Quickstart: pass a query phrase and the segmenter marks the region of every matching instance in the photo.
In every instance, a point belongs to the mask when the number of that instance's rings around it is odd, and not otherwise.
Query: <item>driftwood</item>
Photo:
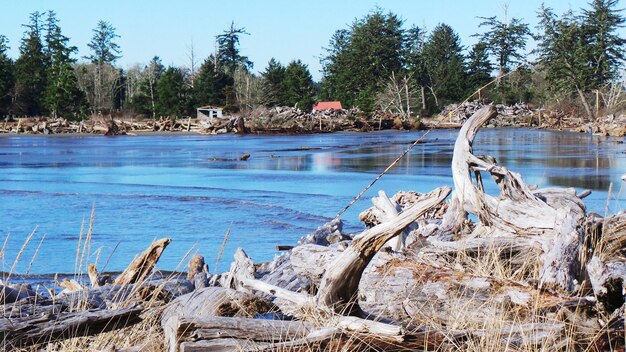
[[[141,281],[151,272],[163,251],[172,240],[168,238],[164,238],[156,241],[145,251],[132,261],[126,269],[115,279],[114,283],[120,285],[126,285]]]
[[[140,308],[128,308],[117,310],[85,311],[79,312],[54,314],[47,316],[38,316],[23,318],[0,318],[0,335],[2,339],[2,346],[21,347],[53,342],[58,340],[82,336],[87,336],[128,326],[139,322]]]
[[[543,249],[541,284],[569,291],[575,290],[579,264],[578,260],[579,240],[583,235],[581,226],[585,213],[585,207],[575,193],[564,190],[533,191],[522,179],[520,175],[496,164],[492,157],[478,157],[473,154],[472,143],[479,128],[496,114],[495,110],[491,105],[480,110],[463,125],[456,140],[452,163],[452,169],[456,195],[464,210],[478,217],[482,225],[493,229],[492,233],[498,233],[504,236],[537,236]],[[470,174],[476,171],[482,171],[490,173],[500,188],[500,197],[494,197],[482,191],[482,180],[478,178],[476,186],[471,180]]]

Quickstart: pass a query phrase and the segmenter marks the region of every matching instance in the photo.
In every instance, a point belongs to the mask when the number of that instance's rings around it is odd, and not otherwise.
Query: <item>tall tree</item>
[[[471,94],[491,81],[491,73],[493,69],[488,57],[487,45],[483,42],[477,42],[472,48],[467,58],[467,88],[469,89],[468,94]],[[479,92],[479,97],[482,97],[482,92]]]
[[[240,54],[239,45],[239,40],[241,35],[250,35],[244,28],[236,28],[234,22],[231,22],[230,28],[226,30],[221,34],[216,37],[218,47],[217,56],[217,62],[228,74],[233,75],[236,69],[240,67],[248,70],[253,67],[253,63],[247,57]]]
[[[47,67],[42,40],[42,18],[43,14],[39,12],[30,13],[30,22],[23,26],[27,28],[21,41],[20,50],[20,55],[15,63],[15,84],[13,112],[20,114],[31,115],[38,115],[43,114],[42,99],[44,87],[46,86],[46,75]]]
[[[615,32],[623,21],[614,9],[616,2],[595,2],[591,11],[587,11],[582,18],[569,11],[558,18],[550,8],[542,6],[539,12],[539,26],[540,34],[536,37],[539,41],[538,50],[541,65],[546,74],[546,78],[553,92],[563,94],[575,93],[579,97],[589,119],[594,118],[594,112],[589,103],[586,94],[591,91],[598,89],[612,78],[623,56],[625,43]],[[601,4],[610,5],[609,9],[599,10]],[[591,20],[592,14],[596,14],[598,18]],[[606,42],[612,42],[611,47],[605,46]],[[606,19],[606,23],[602,24],[602,18]]]
[[[211,56],[206,59],[200,67],[197,74],[193,90],[194,97],[193,101],[196,106],[210,105],[214,105],[227,107],[228,103],[226,93],[226,88],[233,85],[233,78],[217,68],[214,63],[215,62],[214,57]]]
[[[458,34],[448,25],[444,24],[439,24],[433,30],[424,48],[424,55],[429,79],[431,96],[434,98],[434,105],[430,106],[431,111],[438,109],[450,103],[456,102],[462,99],[466,88],[464,60]]]
[[[92,62],[92,63],[113,65],[121,56],[121,51],[119,45],[113,41],[120,36],[116,34],[114,27],[106,21],[100,20],[97,25],[97,26],[93,31],[93,35],[88,47],[91,49],[92,53],[84,57]]]
[[[427,108],[426,103],[425,92],[426,88],[430,86],[430,82],[428,74],[426,59],[424,53],[424,49],[427,38],[426,29],[415,26],[407,30],[405,38],[404,59],[408,72],[408,76],[413,81],[411,85],[414,86],[419,87],[419,100],[421,103],[421,109],[425,112]],[[390,79],[390,83],[392,88],[394,85],[394,79]]]
[[[6,53],[9,49],[8,44],[8,40],[5,35],[0,35],[0,116],[8,114],[11,103],[12,90],[14,85],[14,80],[13,63]]]
[[[625,19],[621,14],[621,9],[617,9],[618,0],[594,0],[590,3],[591,9],[587,10],[583,10],[582,23],[582,29],[587,39],[589,54],[589,58],[594,69],[595,84],[599,86],[607,83],[616,77],[618,67],[625,58],[624,48],[626,44],[626,40],[617,33],[618,29],[624,27]]]
[[[308,69],[307,65],[303,64],[300,60],[296,60],[289,63],[285,70],[283,85],[283,92],[285,99],[285,103],[288,105],[296,106],[304,111],[310,111],[314,102],[315,88],[311,75]]]
[[[504,14],[504,18],[499,20],[496,16],[490,17],[480,17],[483,21],[478,27],[488,27],[487,32],[475,36],[480,36],[480,41],[486,44],[486,48],[496,59],[496,65],[500,76],[510,71],[512,65],[519,62],[523,57],[522,50],[525,49],[527,39],[530,35],[530,31],[527,24],[517,18],[513,18],[509,21],[507,15],[507,7],[505,4]]]
[[[46,48],[45,52],[47,57],[48,66],[47,73],[47,82],[43,97],[43,104],[50,114],[54,117],[68,114],[72,117],[79,113],[82,106],[83,98],[82,92],[79,90],[73,66],[76,60],[72,58],[72,54],[76,53],[77,48],[69,45],[69,38],[62,34],[56,15],[53,11],[49,11],[46,26],[46,33],[45,38]]]
[[[263,104],[267,106],[284,105],[283,83],[285,75],[285,67],[275,59],[271,58],[264,72],[261,73],[263,80]]]
[[[91,107],[92,113],[107,111],[112,111],[117,107],[121,84],[122,77],[120,71],[114,67],[114,63],[121,57],[119,45],[114,42],[115,38],[119,37],[115,32],[115,28],[107,22],[100,20],[93,32],[93,37],[88,45],[92,52],[85,58],[91,61],[91,64],[81,65],[77,71],[79,83],[87,98]]]
[[[404,31],[402,27],[403,22],[398,16],[392,13],[384,14],[381,9],[377,9],[362,19],[354,21],[349,30],[338,30],[331,40],[331,46],[327,50],[327,56],[322,59],[324,74],[323,86],[324,97],[340,100],[349,106],[357,106],[366,111],[371,111],[374,107],[374,98],[384,85],[384,80],[394,72],[400,72],[403,68]]]
[[[182,69],[169,66],[160,77],[157,84],[157,111],[159,115],[174,116],[183,116],[187,109],[189,96],[185,75]]]

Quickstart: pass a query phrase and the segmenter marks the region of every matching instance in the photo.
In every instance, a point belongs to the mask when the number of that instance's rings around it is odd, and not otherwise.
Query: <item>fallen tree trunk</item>
[[[136,323],[140,321],[141,308],[128,308],[117,310],[85,311],[79,312],[53,314],[48,316],[38,316],[14,319],[8,318],[0,318],[0,336],[2,340],[2,346],[10,346],[14,348],[31,346],[75,337],[88,336],[125,327]]]

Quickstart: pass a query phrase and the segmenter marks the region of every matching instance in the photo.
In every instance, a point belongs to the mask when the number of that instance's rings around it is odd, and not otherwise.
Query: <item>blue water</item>
[[[218,270],[226,270],[236,248],[243,247],[256,262],[271,260],[275,254],[275,244],[290,245],[335,215],[423,132],[382,132],[365,134],[348,133],[296,136],[235,136],[159,135],[106,137],[96,136],[0,136],[0,239],[8,238],[2,258],[2,271],[9,271],[28,234],[36,231],[17,264],[15,272],[35,274],[74,273],[77,247],[82,221],[87,226],[93,206],[95,214],[91,246],[84,260],[108,271],[120,271],[155,238],[168,237],[174,239],[159,263],[160,269],[185,270],[184,255],[197,252],[204,255],[212,272],[225,234],[230,227],[230,234]],[[475,153],[494,155],[499,163],[521,173],[527,182],[543,187],[553,185],[592,189],[594,193],[585,200],[589,209],[604,215],[609,185],[614,185],[609,209],[614,212],[626,208],[626,183],[619,179],[626,171],[626,146],[623,138],[606,138],[579,134],[516,129],[481,131],[475,143]],[[429,191],[441,185],[452,185],[450,162],[457,130],[435,130],[342,217],[346,230],[355,232],[363,227],[357,220],[359,212],[370,206],[370,198],[382,189],[390,195],[399,190]],[[252,154],[248,161],[236,160],[245,153]],[[44,235],[42,244],[37,253],[38,243]],[[495,185],[487,189],[495,193]]]

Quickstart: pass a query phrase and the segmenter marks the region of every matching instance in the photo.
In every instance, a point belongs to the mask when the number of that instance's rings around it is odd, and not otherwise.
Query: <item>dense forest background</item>
[[[24,27],[25,31],[19,45],[20,56],[14,60],[7,55],[10,42],[0,33],[0,116],[47,116],[79,119],[92,114],[138,114],[150,117],[195,115],[195,107],[207,105],[220,106],[233,113],[250,111],[260,106],[293,106],[309,111],[315,101],[338,100],[346,107],[357,107],[366,113],[378,110],[409,117],[430,115],[439,112],[447,104],[459,102],[476,92],[472,99],[508,104],[522,102],[571,112],[591,119],[602,112],[616,112],[626,106],[622,96],[625,80],[622,72],[626,40],[617,33],[626,21],[616,0],[593,0],[586,8],[557,15],[546,5],[537,10],[539,25],[531,29],[521,18],[484,17],[475,35],[476,41],[470,48],[464,47],[454,29],[442,22],[430,31],[417,26],[407,26],[397,14],[378,9],[335,32],[322,54],[322,80],[314,82],[307,66],[298,60],[283,64],[272,58],[259,74],[253,72],[254,64],[239,49],[239,38],[251,34],[234,23],[215,38],[216,52],[203,59],[196,57],[192,46],[188,52],[189,64],[181,67],[165,67],[157,55],[145,63],[123,69],[115,65],[123,51],[115,41],[119,36],[111,24],[102,20],[97,24],[86,55],[80,57],[77,49],[63,33],[55,12],[33,12]],[[527,45],[532,38],[537,44],[528,56]]]

